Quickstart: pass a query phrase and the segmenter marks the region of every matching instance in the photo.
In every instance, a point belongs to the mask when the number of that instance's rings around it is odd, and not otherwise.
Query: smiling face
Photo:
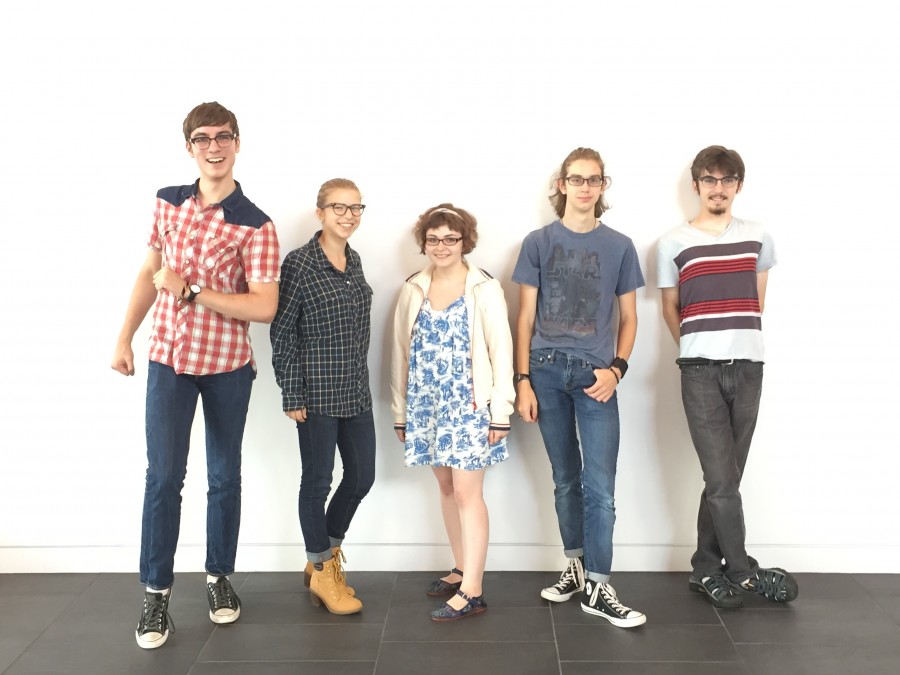
[[[443,223],[441,226],[427,230],[425,234],[425,253],[436,268],[451,268],[461,263],[463,254],[462,235]],[[443,242],[433,246],[427,243],[430,237],[441,239],[448,237],[454,237],[459,240],[451,246]]]
[[[323,235],[329,241],[346,241],[360,225],[361,215],[354,215],[349,208],[341,215],[337,215],[329,204],[335,203],[350,206],[362,203],[359,191],[349,188],[336,188],[329,191],[324,200],[325,207],[316,209],[316,213],[323,227]]]
[[[206,137],[212,139],[207,149],[200,149],[196,144],[186,141],[187,152],[196,160],[202,178],[212,181],[232,180],[233,169],[237,154],[240,149],[240,138],[236,137],[228,146],[222,148],[214,139],[219,134],[233,132],[230,124],[216,126],[207,126],[199,127],[190,134],[190,138]]]
[[[577,159],[568,165],[566,175],[561,177],[558,183],[558,188],[561,193],[566,195],[566,202],[565,209],[566,213],[579,214],[594,213],[596,205],[606,188],[605,184],[593,187],[586,180],[579,186],[573,186],[568,184],[565,179],[570,176],[580,176],[585,179],[595,176],[604,176],[603,169],[597,161],[590,159]]]
[[[722,216],[730,213],[734,197],[741,191],[742,181],[738,181],[730,186],[724,185],[721,180],[717,180],[713,186],[707,186],[700,180],[692,183],[700,198],[701,209],[713,216]],[[726,174],[715,168],[712,172],[705,170],[701,172],[700,179],[707,176],[719,179],[734,174]]]

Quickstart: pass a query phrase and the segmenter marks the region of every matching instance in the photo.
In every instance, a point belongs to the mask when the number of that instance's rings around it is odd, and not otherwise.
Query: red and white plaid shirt
[[[193,185],[164,188],[157,193],[154,222],[148,244],[154,250],[162,254],[162,264],[179,274],[188,285],[195,284],[223,293],[248,293],[248,282],[279,282],[279,247],[274,225],[268,217],[243,195],[240,185],[220,203],[203,208],[197,198],[197,183]],[[233,371],[253,360],[248,330],[249,322],[228,317],[195,303],[182,302],[178,297],[164,290],[159,292],[155,302],[149,359],[173,367],[177,374],[206,375]]]

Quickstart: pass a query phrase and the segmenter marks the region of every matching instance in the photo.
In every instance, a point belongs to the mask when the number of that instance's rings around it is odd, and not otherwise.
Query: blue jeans
[[[616,393],[604,404],[587,396],[582,390],[595,382],[594,364],[553,349],[536,349],[530,353],[530,381],[538,401],[538,422],[552,469],[556,510],[565,554],[569,558],[584,555],[585,570],[593,581],[608,582],[610,574],[613,548],[612,539],[615,520],[614,492],[619,442],[619,419]]]
[[[373,414],[371,409],[353,417],[341,418],[308,412],[306,421],[297,424],[302,470],[299,498],[299,518],[308,560],[317,563],[333,558],[331,548],[341,545],[357,508],[374,483],[375,471],[375,432]],[[343,466],[343,477],[325,511],[325,503],[331,490],[336,446],[340,454]]]
[[[250,363],[232,372],[200,376],[176,374],[172,367],[151,361],[149,365],[146,406],[147,468],[143,514],[140,564],[141,584],[157,589],[169,588],[174,582],[173,564],[180,530],[181,496],[186,471],[191,431],[198,395],[202,400],[205,423],[208,488],[207,497],[207,553],[205,567],[208,574],[227,575],[233,573],[239,530],[241,502],[241,445],[252,385],[256,375]]]
[[[689,429],[703,472],[705,487],[701,495],[697,522],[698,536],[697,549],[691,560],[695,578],[699,578],[723,571],[730,580],[739,583],[748,578],[758,565],[745,549],[745,526],[740,485],[756,424],[763,380],[763,362],[736,361],[730,364],[700,365],[681,365],[682,398]]]

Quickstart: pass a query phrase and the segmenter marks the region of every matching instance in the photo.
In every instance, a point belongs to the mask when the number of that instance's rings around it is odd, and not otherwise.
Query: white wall
[[[767,374],[760,421],[743,486],[750,551],[762,561],[803,571],[900,571],[896,482],[900,467],[896,426],[898,368],[893,264],[899,242],[895,199],[898,181],[897,41],[874,3],[820,3],[811,10],[756,3],[316,3],[317,7],[276,10],[271,3],[156,3],[140,17],[125,2],[5,7],[0,48],[0,176],[2,233],[0,440],[0,571],[136,571],[144,468],[143,412],[148,326],[135,339],[138,376],[120,377],[108,365],[135,273],[143,257],[155,190],[195,179],[195,165],[183,150],[180,122],[196,102],[217,99],[237,113],[243,134],[236,174],[248,195],[276,221],[284,254],[315,232],[314,198],[321,181],[340,175],[357,180],[369,208],[353,241],[375,292],[371,360],[379,449],[377,481],[348,533],[347,548],[352,569],[431,569],[449,563],[431,472],[404,468],[388,410],[388,319],[400,281],[423,264],[408,231],[419,212],[447,199],[477,214],[482,239],[470,259],[504,281],[512,317],[517,309],[517,287],[509,281],[521,239],[552,218],[545,198],[547,179],[571,148],[584,144],[600,149],[613,180],[607,223],[632,236],[649,284],[637,294],[640,326],[629,374],[620,387],[622,421],[615,570],[679,570],[688,568],[701,477],[682,415],[674,346],[661,320],[653,260],[656,237],[695,211],[687,170],[696,151],[715,142],[740,150],[749,170],[735,213],[769,223],[781,261],[771,273],[766,310]],[[293,428],[283,415],[271,368],[267,326],[253,325],[259,368],[244,445],[244,507],[238,567],[247,570],[296,570],[304,557],[295,511],[300,462]],[[537,428],[518,423],[511,434],[512,460],[490,471],[485,488],[492,519],[489,569],[553,569],[561,560],[549,470]],[[203,441],[199,414],[183,504],[178,570],[203,568],[205,489]]]

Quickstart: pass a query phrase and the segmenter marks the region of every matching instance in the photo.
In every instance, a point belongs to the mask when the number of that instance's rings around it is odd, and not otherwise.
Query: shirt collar
[[[322,247],[319,242],[319,239],[322,234],[322,230],[318,230],[309,241],[315,244],[312,248],[314,258],[321,269],[336,269],[326,256]],[[358,256],[354,250],[350,247],[348,242],[346,245],[345,253],[347,261],[347,271],[351,268],[355,268],[360,266],[360,261]]]
[[[235,222],[235,212],[243,199],[243,193],[239,182],[235,180],[235,189],[224,199],[220,202],[215,204],[210,204],[210,206],[215,206],[223,209],[226,222]],[[195,200],[199,200],[199,177],[193,185],[191,189],[191,195]]]

